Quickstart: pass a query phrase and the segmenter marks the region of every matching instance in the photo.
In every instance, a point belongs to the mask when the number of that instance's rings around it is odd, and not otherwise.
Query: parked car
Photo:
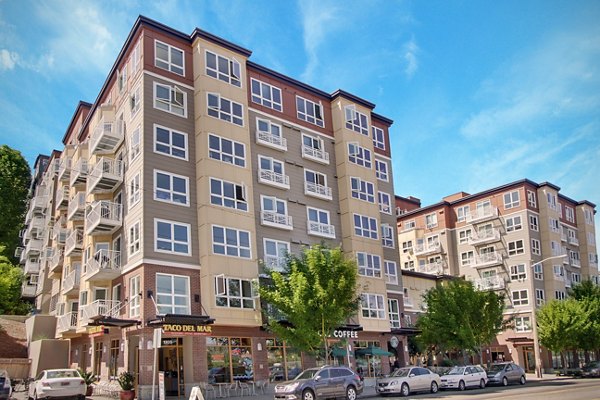
[[[324,367],[306,369],[291,381],[280,383],[275,386],[275,393],[274,398],[284,400],[316,400],[330,398],[344,398],[347,400],[356,400],[358,395],[362,393],[363,389],[363,384],[358,374],[346,367],[342,366],[322,366]]]
[[[600,361],[594,361],[584,365],[581,370],[581,376],[584,377],[600,377]]]
[[[84,400],[87,387],[84,380],[80,375],[78,371],[74,369],[49,369],[41,371],[35,379],[29,386],[28,398],[33,400],[55,398],[72,397],[76,397],[80,400]]]
[[[481,366],[475,365],[469,365],[465,366],[455,366],[446,374],[441,376],[441,388],[443,389],[456,388],[461,391],[468,387],[476,387],[483,388],[486,386],[488,379],[486,371]]]
[[[433,393],[437,392],[441,384],[441,380],[439,375],[425,368],[419,367],[404,367],[396,370],[389,376],[376,379],[376,390],[379,395],[383,396],[391,394],[399,394],[402,396],[408,396],[411,392],[426,391]]]
[[[519,383],[523,386],[526,382],[526,375],[524,370],[518,365],[512,362],[505,362],[499,363],[492,364],[487,372],[488,379],[488,384],[499,384],[506,386],[510,383]]]
[[[6,400],[10,398],[12,394],[12,390],[11,381],[8,372],[5,370],[0,370],[0,400]]]

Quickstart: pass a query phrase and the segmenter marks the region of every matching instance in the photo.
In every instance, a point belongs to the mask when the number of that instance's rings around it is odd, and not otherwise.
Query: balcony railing
[[[30,203],[29,208],[32,212],[42,212],[47,208],[49,200],[49,197],[45,194],[45,190],[43,194],[39,194],[35,196],[32,198]]]
[[[72,256],[81,253],[83,248],[83,233],[81,229],[74,229],[67,238],[65,246],[65,256]]]
[[[21,296],[25,298],[31,298],[36,296],[37,286],[38,285],[25,283],[22,285]]]
[[[420,255],[424,255],[438,253],[441,251],[441,246],[440,242],[434,242],[430,243],[422,242],[418,243],[416,243],[413,249],[415,255],[420,256]]]
[[[120,251],[103,249],[96,252],[93,257],[86,261],[87,265],[85,277],[88,281],[99,280],[111,280],[117,277],[121,274],[121,255]]]
[[[311,182],[305,182],[304,187],[305,194],[325,199],[332,200],[332,189],[329,187],[315,183]]]
[[[71,172],[70,181],[70,185],[73,186],[83,184],[85,184],[87,180],[88,170],[88,165],[86,159],[79,159],[75,164]]]
[[[580,259],[573,258],[569,257],[569,262],[571,266],[580,268],[581,267],[581,263]]]
[[[115,122],[103,119],[98,124],[92,133],[90,140],[90,152],[93,154],[110,154],[114,153],[116,149],[123,141],[123,122],[119,121]]]
[[[302,157],[305,158],[310,159],[317,162],[325,164],[329,164],[329,153],[323,150],[314,148],[309,146],[303,145],[302,148]]]
[[[64,333],[68,331],[73,331],[77,329],[78,312],[73,311],[58,317],[57,324],[57,333]]]
[[[470,266],[477,268],[500,264],[503,262],[503,258],[501,254],[496,252],[492,252],[490,253],[486,253],[478,255],[471,259]]]
[[[41,251],[43,246],[42,241],[41,239],[34,239],[32,238],[27,244],[25,248],[25,253],[27,256],[35,254],[39,254]]]
[[[68,211],[67,216],[68,220],[71,221],[83,220],[85,213],[85,193],[81,192],[77,192],[71,199],[69,203]]]
[[[121,302],[114,300],[97,300],[87,305],[81,306],[79,313],[80,320],[81,326],[85,326],[95,319],[102,317],[109,317],[118,318],[121,306]]]
[[[421,273],[434,274],[438,275],[443,273],[444,266],[444,262],[430,262],[432,263],[423,264],[419,265],[416,270]]]
[[[95,165],[88,176],[88,181],[87,192],[90,193],[111,192],[123,181],[123,165],[122,161],[102,157]]]
[[[53,254],[49,261],[49,272],[52,274],[56,274],[61,272],[62,271],[64,256],[63,251],[59,250],[61,249],[56,249],[53,253]]]
[[[36,258],[29,258],[25,260],[24,268],[23,269],[23,273],[26,275],[34,274],[38,274],[40,270],[40,262],[39,258],[35,257]]]
[[[66,239],[68,234],[68,230],[66,228],[62,228],[60,224],[56,224],[53,229],[52,234],[52,238],[55,242],[57,244],[60,246],[64,246],[66,242]]]
[[[72,160],[71,157],[66,157],[66,155],[63,159],[61,156],[60,164],[59,166],[58,179],[61,181],[69,181],[70,177],[71,167]]]
[[[567,242],[568,238],[567,239],[567,234],[565,232],[561,232],[561,241],[566,242]]]
[[[485,230],[472,232],[471,236],[469,237],[468,242],[471,245],[478,245],[485,244],[493,242],[496,242],[500,240],[500,232],[496,229],[492,228],[491,230],[487,229]]]
[[[273,148],[280,150],[287,150],[287,139],[281,136],[274,135],[270,132],[262,131],[256,131],[256,139],[257,143],[260,143]]]
[[[292,221],[292,217],[287,215],[278,213],[273,211],[261,211],[261,225],[271,226],[277,228],[289,230],[293,229]]]
[[[466,222],[469,223],[473,223],[482,222],[491,219],[497,218],[498,214],[498,209],[495,207],[486,207],[477,209],[473,212],[467,215]]]
[[[80,281],[80,269],[78,268],[73,270],[66,275],[63,280],[63,285],[62,289],[64,295],[71,295],[79,293]]]
[[[477,279],[473,281],[475,287],[479,290],[500,290],[505,288],[506,284],[505,280],[501,277],[497,275],[493,276]]]
[[[287,261],[286,257],[282,257],[266,255],[264,259],[265,266],[270,269],[277,271],[283,271]]]
[[[122,205],[120,204],[102,200],[92,203],[86,214],[85,220],[86,234],[90,235],[111,234],[121,227],[122,209]]]
[[[335,238],[335,226],[327,224],[312,221],[308,220],[307,223],[307,231],[309,235],[318,236],[328,238]]]
[[[69,196],[69,186],[65,185],[57,189],[56,198],[56,202],[55,207],[57,210],[60,209],[64,209],[68,206]]]
[[[568,243],[572,245],[579,246],[579,241],[576,237],[572,237],[572,236],[568,238]]]
[[[273,185],[284,188],[289,189],[290,186],[289,181],[289,176],[275,172],[271,170],[263,169],[259,169],[259,181],[262,183]]]

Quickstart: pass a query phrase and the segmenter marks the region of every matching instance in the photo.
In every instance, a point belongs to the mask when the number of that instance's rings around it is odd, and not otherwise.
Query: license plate
[[[68,386],[69,384],[69,382],[61,382],[61,386]]]

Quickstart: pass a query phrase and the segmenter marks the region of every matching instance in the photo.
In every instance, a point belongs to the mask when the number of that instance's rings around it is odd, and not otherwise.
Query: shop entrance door
[[[524,364],[525,362],[524,368],[526,372],[531,373],[535,372],[535,362],[534,351],[532,346],[525,346],[524,348],[523,346]]]
[[[158,370],[165,372],[165,380],[164,384],[166,396],[185,396],[184,373],[183,350],[183,338],[162,338],[161,348],[159,350],[158,363],[159,361]]]

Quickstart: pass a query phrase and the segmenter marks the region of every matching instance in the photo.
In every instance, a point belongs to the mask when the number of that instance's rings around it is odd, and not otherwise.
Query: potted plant
[[[135,379],[134,374],[128,371],[122,371],[119,375],[117,380],[121,388],[120,396],[120,400],[133,400],[135,396],[134,383]]]
[[[91,396],[93,392],[93,388],[92,384],[97,380],[97,376],[92,372],[87,372],[82,369],[77,370],[83,379],[86,385],[86,396]]]

